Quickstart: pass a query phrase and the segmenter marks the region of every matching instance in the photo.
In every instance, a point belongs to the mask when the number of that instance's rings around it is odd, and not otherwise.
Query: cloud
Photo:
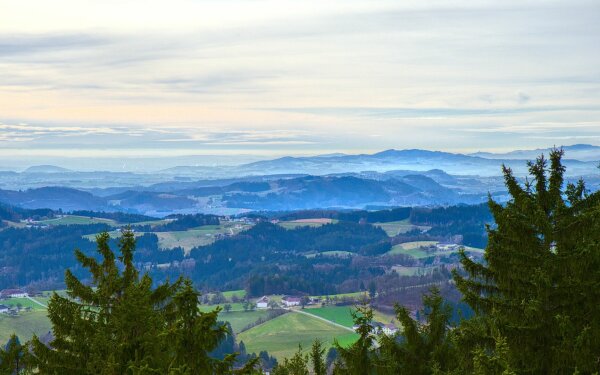
[[[67,34],[24,34],[0,36],[0,56],[20,56],[23,58],[31,58],[30,54],[36,54],[52,52],[63,52],[67,50],[96,48],[100,46],[105,46],[111,43],[111,39],[103,35],[75,33],[69,33]]]
[[[117,144],[133,148],[142,148],[152,144],[179,144],[178,147],[188,147],[189,145],[222,146],[285,145],[309,145],[318,143],[317,137],[305,131],[281,130],[218,130],[209,128],[193,127],[178,127],[162,128],[131,126],[60,126],[50,125],[8,124],[0,123],[0,143],[6,142],[12,145],[16,143],[38,144],[46,144],[51,141],[56,143],[73,141],[82,144],[95,144],[100,145],[110,139]]]
[[[520,92],[517,95],[517,102],[520,104],[525,104],[529,102],[531,98],[530,96],[524,93]]]
[[[600,105],[593,106],[556,106],[534,107],[506,107],[478,108],[474,107],[470,108],[439,108],[431,107],[427,108],[407,107],[403,108],[385,107],[376,108],[370,107],[313,107],[291,108],[266,108],[266,110],[334,116],[370,117],[375,118],[436,118],[459,117],[506,116],[520,114],[583,111],[600,112]]]
[[[0,141],[4,147],[11,141],[22,147],[72,148],[77,147],[190,147],[237,148],[266,146],[292,152],[295,147],[352,150],[425,147],[429,148],[510,147],[547,146],[536,134],[551,137],[597,135],[593,127],[600,122],[600,49],[596,48],[600,32],[598,1],[576,0],[483,2],[405,1],[383,0],[365,1],[299,2],[293,0],[136,2],[132,1],[84,4],[74,1],[60,0],[56,3],[38,2],[32,5],[13,2],[2,11],[6,19],[0,26],[0,121],[11,125],[0,126]]]

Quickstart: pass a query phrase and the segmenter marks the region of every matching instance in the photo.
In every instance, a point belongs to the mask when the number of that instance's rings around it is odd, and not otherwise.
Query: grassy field
[[[353,292],[349,293],[345,293],[328,295],[331,300],[334,296],[340,299],[346,297],[354,298],[358,299],[366,295],[366,293],[364,292]],[[314,297],[322,299],[325,299],[326,295],[322,295],[320,296],[312,296],[310,297]]]
[[[46,315],[48,311],[44,310],[35,310],[28,312],[21,312],[17,317],[8,316],[4,314],[0,314],[0,346],[7,342],[12,333],[16,333],[22,342],[29,340],[34,335],[32,334],[42,335],[48,332],[51,328],[51,324]]]
[[[24,228],[28,225],[26,223],[16,222],[14,222],[6,220],[2,220],[3,223],[9,228]]]
[[[55,225],[83,225],[103,223],[108,225],[117,226],[117,224],[114,220],[102,218],[93,218],[82,216],[68,215],[64,215],[61,217],[39,221],[40,224]]]
[[[218,234],[222,234],[233,235],[250,228],[252,226],[247,224],[225,222],[219,225],[204,226],[184,231],[152,232],[157,235],[159,242],[159,248],[164,249],[172,249],[178,247],[182,247],[187,254],[193,247],[204,246],[212,243],[215,241]],[[112,238],[117,238],[122,234],[119,230],[108,232]],[[91,241],[95,241],[96,234],[90,234],[83,237]],[[146,223],[163,223],[166,221],[154,221]],[[136,232],[136,237],[145,234],[142,232]]]
[[[437,244],[437,241],[416,241],[414,242],[409,242],[400,244],[393,246],[391,250],[386,254],[404,254],[409,255],[416,258],[424,258],[435,254],[422,250],[422,247],[426,247]]]
[[[246,291],[242,289],[243,290],[239,290],[227,291],[223,292],[223,294],[226,298],[230,298],[234,296],[234,295],[238,297],[238,298],[242,298],[245,297],[246,293]]]
[[[35,310],[46,310],[45,308],[26,298],[9,298],[5,299],[0,299],[0,304],[8,306],[16,306],[20,305],[23,308],[29,307]],[[47,300],[46,298],[42,298],[38,299],[35,299],[39,301],[43,304],[46,304]]]
[[[132,223],[132,225],[140,225],[138,226],[147,225],[154,227],[160,225],[166,224],[170,222],[174,221],[174,219],[159,219],[155,220],[145,221],[140,222]],[[127,224],[120,224],[123,225],[129,225]]]
[[[212,229],[206,229],[195,229],[184,231],[162,232],[155,232],[159,241],[159,247],[162,249],[171,249],[176,247],[180,247],[184,249],[187,254],[193,247],[204,246],[214,242],[214,233],[212,233]]]
[[[391,222],[379,223],[373,223],[373,225],[381,228],[391,237],[398,235],[400,233],[405,233],[413,229],[414,227],[407,218],[404,220]]]
[[[249,324],[256,322],[260,317],[266,318],[268,314],[268,310],[257,310],[248,312],[240,311],[233,311],[228,313],[222,312],[219,315],[219,320],[226,321],[230,323],[233,331],[237,334],[245,327]]]
[[[392,270],[396,272],[401,276],[416,276],[427,275],[433,272],[436,268],[437,267],[417,267],[397,266],[392,266]]]
[[[254,352],[258,353],[262,350],[266,350],[272,355],[281,360],[286,357],[291,357],[298,348],[298,344],[302,344],[303,350],[308,351],[315,339],[321,339],[326,347],[331,346],[335,338],[345,344],[350,344],[358,338],[358,335],[315,318],[303,314],[295,313],[288,313],[249,330],[238,335],[238,340],[244,341],[248,352]]]
[[[374,223],[373,225],[381,228],[391,237],[404,233],[408,232],[414,229],[418,229],[424,231],[431,229],[431,226],[422,226],[414,225],[410,223],[409,219],[399,221],[380,223]]]
[[[393,246],[391,250],[387,254],[393,255],[394,254],[406,254],[419,259],[434,256],[448,255],[458,252],[455,250],[444,250],[426,251],[422,249],[438,243],[437,241],[416,241],[414,242],[409,242],[400,244]],[[483,253],[485,250],[477,248],[469,247],[464,247],[466,252]]]
[[[288,221],[282,221],[277,224],[287,229],[293,229],[299,227],[307,226],[316,227],[321,226],[325,224],[332,223],[336,223],[339,221],[335,219],[321,218],[317,218],[313,219],[303,219]]]
[[[193,247],[204,246],[212,243],[215,241],[218,234],[234,235],[250,228],[252,226],[247,224],[225,222],[219,225],[205,226],[185,231],[159,232],[155,232],[159,239],[159,247],[163,249],[169,249],[177,247],[181,247],[188,253]]]
[[[326,306],[328,307],[312,308],[308,308],[303,310],[310,314],[318,316],[338,324],[351,328],[354,324],[351,313],[354,309],[349,306]]]
[[[327,307],[315,308],[307,308],[302,311],[321,317],[328,320],[347,327],[352,327],[354,323],[353,321],[351,312],[356,309],[352,306],[325,306]],[[373,309],[374,320],[383,323],[390,323],[394,321],[395,317],[391,315],[385,314],[380,311]]]
[[[109,231],[108,233],[110,237],[114,239],[117,238],[121,237],[121,229],[115,229],[117,230]],[[84,238],[94,242],[96,241],[96,236],[100,233],[93,233],[95,234],[91,234],[82,236]],[[137,237],[138,237],[144,234],[143,232],[136,232],[133,234]]]
[[[205,311],[203,312],[211,311],[218,307],[220,307],[223,312],[223,306],[225,305],[200,305],[199,308],[200,311]],[[242,311],[243,309],[243,303],[229,303],[232,307],[232,311]]]

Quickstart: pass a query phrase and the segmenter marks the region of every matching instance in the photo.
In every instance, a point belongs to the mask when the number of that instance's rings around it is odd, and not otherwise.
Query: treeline
[[[400,221],[408,218],[413,210],[409,207],[399,207],[394,209],[374,211],[360,211],[340,212],[337,218],[344,221],[361,222],[371,223]]]
[[[462,205],[434,208],[424,208],[420,207],[411,209],[410,216],[410,222],[416,225],[439,226],[448,226],[456,222],[473,224],[490,223],[493,221],[493,217],[487,204],[480,204],[478,205]]]
[[[72,248],[78,248],[87,253],[92,252],[95,248],[94,244],[81,236],[111,230],[106,224],[94,224],[92,225],[73,225],[44,228],[6,228],[0,232],[0,263],[2,267],[0,274],[0,288],[7,288],[17,286],[31,286],[39,290],[49,290],[62,286],[62,281],[65,269],[72,268],[74,272],[78,274],[80,270],[73,255]]]
[[[277,219],[286,221],[315,218],[326,218],[357,223],[384,223],[409,219],[410,224],[431,227],[426,233],[418,229],[400,234],[394,243],[417,241],[424,241],[428,240],[458,242],[470,247],[484,248],[487,243],[487,234],[484,226],[493,222],[493,218],[486,204],[479,205],[463,205],[433,208],[413,207],[403,207],[373,211],[361,210],[346,211],[332,210],[306,210],[291,212],[272,212],[254,213],[253,217],[265,220],[270,219]]]
[[[14,206],[7,205],[0,202],[0,220],[6,220],[14,222],[18,222],[23,219],[31,218],[34,220],[46,219],[55,217],[55,211],[48,209],[26,209]]]
[[[340,250],[356,252],[373,251],[373,244],[388,241],[387,235],[381,229],[368,225],[349,223],[329,224],[318,227],[302,227],[290,231],[272,223],[263,222],[240,234],[191,251],[191,258],[195,260],[195,266],[191,277],[208,285],[218,285],[220,289],[236,289],[248,287],[252,295],[275,293],[296,293],[301,292],[315,294],[335,293],[337,285],[357,275],[358,270],[350,266],[351,258],[306,258],[305,253],[311,251],[321,251]],[[369,275],[379,274],[382,270],[376,269],[360,271]],[[382,251],[389,249],[389,245],[376,248]]]
[[[349,211],[335,210],[322,210],[316,209],[287,212],[261,212],[255,214],[262,215],[266,218],[277,219],[285,221],[318,218],[326,218],[357,223],[361,222],[370,223],[401,221],[409,218],[412,210],[410,207],[397,207],[399,208],[386,209],[374,211],[362,210],[353,210]]]
[[[277,225],[262,221],[250,229],[237,235],[219,241],[192,252],[197,254],[208,253],[226,253],[232,255],[245,252],[241,249],[251,249],[260,253],[264,250],[269,250],[281,252],[298,252],[339,250],[354,252],[359,252],[365,246],[387,240],[387,235],[382,229],[370,225],[342,222],[335,224],[328,224],[316,227],[304,226],[289,230]]]
[[[112,212],[81,210],[71,211],[70,214],[80,216],[95,218],[102,218],[114,220],[118,223],[127,224],[132,224],[147,221],[159,220],[157,218],[139,214],[128,213],[122,212]]]
[[[218,216],[214,215],[196,214],[191,215],[171,215],[166,218],[173,219],[173,221],[153,227],[153,231],[157,232],[176,231],[183,231],[194,228],[202,226],[211,225],[219,225],[220,221]]]

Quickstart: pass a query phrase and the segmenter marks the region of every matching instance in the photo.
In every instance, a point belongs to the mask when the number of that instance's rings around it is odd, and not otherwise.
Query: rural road
[[[47,309],[48,307],[48,306],[40,302],[29,296],[26,297],[26,298],[35,303]]]
[[[348,331],[353,333],[355,332],[352,328],[345,326],[342,325],[326,319],[306,312],[301,310],[290,309],[286,309],[289,311],[306,315],[323,321],[330,324]]]

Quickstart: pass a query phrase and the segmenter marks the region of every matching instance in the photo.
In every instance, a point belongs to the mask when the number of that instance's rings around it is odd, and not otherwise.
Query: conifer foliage
[[[0,348],[0,375],[8,374],[9,375],[21,373],[21,370],[25,368],[27,363],[28,354],[26,350],[27,348],[24,344],[23,346],[18,338],[14,333],[3,348]]]
[[[494,342],[487,349],[502,347],[503,357],[522,373],[590,373],[600,370],[600,232],[600,193],[588,194],[582,181],[568,185],[563,190],[565,169],[561,163],[562,150],[552,150],[549,162],[542,156],[528,165],[532,180],[520,185],[510,169],[504,168],[505,182],[512,199],[504,206],[490,200],[489,204],[495,220],[495,227],[488,228],[489,238],[484,264],[475,263],[462,252],[462,263],[469,276],[463,277],[455,272],[455,280],[466,301],[475,309],[487,330],[478,347],[480,351],[486,348],[486,343]]]
[[[54,340],[47,346],[34,336],[32,342],[33,354],[32,367],[45,374],[198,374],[231,373],[234,357],[230,356],[223,361],[214,360],[208,355],[225,335],[227,329],[217,324],[218,310],[204,314],[197,309],[198,295],[188,280],[180,279],[173,283],[166,283],[155,288],[149,275],[140,276],[134,265],[135,237],[132,231],[125,229],[119,242],[119,254],[117,258],[109,246],[109,233],[103,233],[97,236],[97,249],[101,259],[87,256],[77,249],[75,253],[78,261],[91,272],[92,284],[88,285],[77,279],[70,271],[66,272],[67,297],[54,293],[49,303],[48,312],[53,328]],[[242,371],[251,372],[252,363]]]

